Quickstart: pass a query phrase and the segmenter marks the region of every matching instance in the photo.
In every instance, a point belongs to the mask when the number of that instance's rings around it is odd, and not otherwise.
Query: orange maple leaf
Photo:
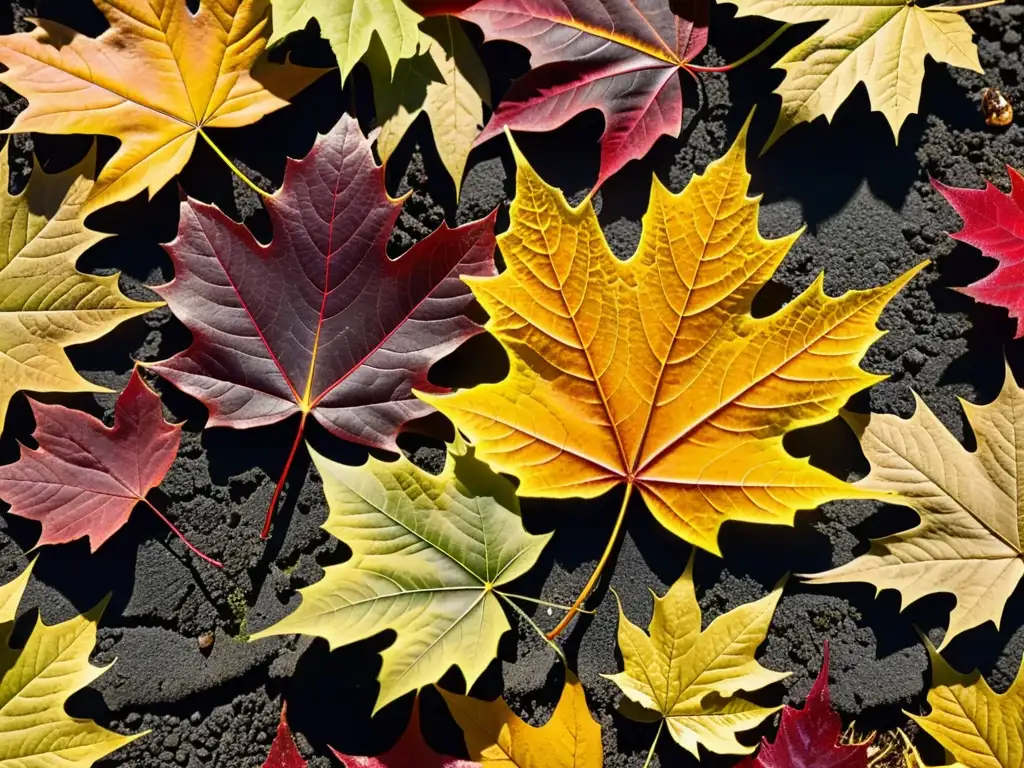
[[[202,0],[197,14],[190,13],[185,0],[93,0],[111,27],[94,39],[55,22],[37,19],[31,32],[0,36],[0,63],[8,67],[0,81],[28,99],[30,103],[5,133],[100,134],[118,137],[122,145],[101,171],[86,207],[87,212],[148,190],[150,197],[183,168],[191,154],[198,135],[210,141],[203,129],[245,126],[288,104],[288,99],[326,71],[260,61],[269,35],[269,0]]]
[[[598,496],[625,483],[625,499],[609,545],[581,597],[585,599],[610,554],[634,488],[661,524],[692,544],[719,555],[718,532],[726,520],[792,525],[795,512],[838,498],[858,497],[858,490],[786,452],[782,440],[786,432],[830,420],[852,394],[884,378],[861,370],[859,363],[868,347],[881,335],[875,324],[886,303],[924,264],[918,265],[885,287],[826,297],[822,276],[778,313],[758,319],[750,315],[751,302],[801,233],[771,240],[760,237],[757,226],[759,199],[748,196],[744,127],[731,150],[676,195],[655,180],[638,250],[627,262],[616,259],[607,245],[589,198],[575,208],[535,173],[517,149],[517,189],[508,230],[498,240],[508,269],[494,278],[465,278],[491,317],[486,327],[508,351],[511,369],[507,379],[445,396],[422,395],[471,438],[481,459],[520,479],[520,495],[553,498]]]

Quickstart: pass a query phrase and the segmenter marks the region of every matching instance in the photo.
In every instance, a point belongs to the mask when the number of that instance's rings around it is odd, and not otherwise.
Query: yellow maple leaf
[[[601,768],[603,761],[601,728],[590,713],[582,685],[571,672],[566,671],[566,679],[558,704],[547,722],[538,727],[531,726],[516,715],[502,699],[486,702],[438,689],[444,698],[455,720],[463,731],[470,760],[490,768]]]
[[[11,398],[19,391],[50,392],[107,392],[106,388],[87,381],[73,367],[63,348],[98,339],[126,320],[162,306],[162,302],[138,302],[123,296],[118,286],[118,275],[98,276],[77,272],[75,262],[87,249],[108,236],[87,229],[81,209],[94,184],[95,150],[79,164],[59,174],[47,174],[36,164],[27,186],[19,195],[10,195],[8,150],[0,150],[0,423],[2,427]]]
[[[1024,763],[1024,722],[1021,717],[1024,707],[1024,663],[1009,688],[1002,694],[994,692],[978,671],[963,675],[949,666],[932,645],[926,641],[932,665],[932,685],[926,698],[932,710],[924,717],[907,713],[931,736],[945,748],[956,764],[949,768],[1020,768]]]
[[[717,0],[738,6],[737,17],[756,15],[788,23],[826,22],[775,64],[787,74],[775,92],[782,96],[782,110],[765,150],[793,126],[824,115],[829,122],[859,82],[865,83],[872,109],[884,113],[896,140],[907,116],[918,111],[927,56],[950,65],[982,72],[972,30],[960,13],[966,9],[939,3],[927,8],[907,0]]]
[[[32,570],[31,563],[16,579],[0,587],[0,640],[0,764],[29,768],[85,768],[145,734],[121,735],[103,728],[92,721],[69,717],[64,708],[69,697],[90,684],[105,672],[108,667],[95,667],[88,661],[96,642],[96,625],[104,604],[86,614],[49,627],[38,619],[24,648],[12,649],[8,644],[11,627]]]
[[[444,396],[419,395],[449,417],[475,443],[480,459],[520,479],[519,495],[551,498],[596,497],[623,483],[627,486],[615,538],[634,487],[659,522],[682,539],[718,554],[718,531],[726,520],[792,525],[795,511],[859,493],[827,473],[789,455],[781,442],[788,431],[832,419],[850,395],[882,378],[858,367],[865,350],[881,335],[874,325],[885,304],[924,264],[883,287],[828,298],[822,289],[822,277],[775,315],[756,319],[750,313],[752,299],[773,273],[800,233],[772,240],[762,239],[757,230],[758,199],[747,196],[750,178],[745,169],[746,125],[729,152],[675,195],[655,180],[638,250],[628,262],[616,259],[605,241],[590,199],[570,208],[560,192],[543,182],[516,149],[517,185],[509,229],[498,238],[507,269],[494,278],[466,279],[490,317],[486,327],[508,351],[511,371],[505,380]],[[607,549],[584,593],[589,592],[611,549]]]
[[[810,583],[867,582],[881,589],[899,589],[904,607],[929,594],[950,593],[957,597],[940,650],[959,634],[991,620],[998,627],[1005,605],[1024,576],[1024,512],[1018,507],[1019,464],[1024,458],[1024,394],[1007,368],[1002,391],[992,403],[981,407],[961,400],[977,442],[977,451],[967,451],[915,394],[916,410],[909,420],[890,415],[847,416],[871,465],[871,473],[855,486],[882,496],[885,500],[910,507],[921,517],[919,526],[873,542],[870,552],[840,567],[809,578]]]
[[[664,597],[654,596],[654,610],[648,634],[628,620],[619,604],[618,642],[625,671],[606,677],[618,685],[628,703],[622,709],[625,716],[645,722],[659,720],[659,732],[665,726],[674,740],[699,760],[698,744],[718,754],[750,754],[756,747],[743,745],[735,739],[738,732],[753,728],[782,707],[761,707],[735,695],[740,691],[754,691],[784,679],[791,673],[769,671],[753,658],[758,646],[764,642],[782,590],[781,585],[763,599],[738,607],[718,617],[702,632],[702,616],[693,585],[693,558],[692,554],[685,571]]]
[[[0,36],[0,63],[10,68],[0,75],[0,81],[28,99],[30,103],[6,132],[37,132],[55,134],[103,134],[119,138],[122,145],[101,171],[86,207],[87,212],[148,190],[150,197],[184,167],[199,135],[210,141],[204,129],[245,126],[288,104],[288,99],[326,71],[260,61],[269,31],[269,0],[201,0],[198,14],[191,14],[185,0],[93,0],[111,27],[94,39],[52,21],[38,20],[32,32]]]

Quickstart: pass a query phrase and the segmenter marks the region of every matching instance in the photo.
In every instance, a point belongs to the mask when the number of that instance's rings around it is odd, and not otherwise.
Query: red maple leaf
[[[308,763],[304,760],[298,750],[286,719],[286,704],[282,708],[279,724],[275,738],[272,744],[271,749],[263,768],[307,768]]]
[[[263,246],[247,229],[212,206],[190,199],[183,201],[177,239],[165,247],[174,262],[175,280],[156,289],[194,336],[189,349],[151,367],[182,390],[202,401],[210,411],[208,425],[242,429],[265,426],[298,414],[297,433],[268,511],[262,537],[268,536],[271,518],[310,414],[334,436],[397,453],[396,439],[403,425],[432,411],[412,390],[438,392],[426,376],[431,365],[482,329],[466,314],[474,300],[462,277],[494,275],[494,215],[451,230],[445,224],[396,260],[388,257],[385,248],[404,201],[388,197],[381,167],[374,162],[369,143],[353,119],[345,115],[302,161],[289,160],[282,189],[264,201],[273,229],[273,241]]]
[[[479,763],[455,758],[438,754],[428,746],[421,735],[419,723],[419,700],[416,698],[407,729],[394,747],[386,753],[376,757],[354,756],[343,754],[332,748],[332,751],[345,768],[481,768]]]
[[[868,743],[842,745],[838,743],[842,730],[841,718],[831,707],[828,685],[829,647],[826,641],[821,670],[801,710],[786,705],[782,711],[781,724],[774,743],[770,743],[764,737],[759,754],[742,762],[735,768],[868,768]]]
[[[69,542],[87,536],[93,553],[126,523],[135,506],[141,502],[159,516],[194,553],[220,568],[221,564],[198,551],[145,496],[163,480],[175,458],[180,444],[180,426],[164,421],[160,398],[146,385],[136,369],[116,403],[113,429],[86,413],[58,405],[51,405],[29,400],[37,426],[33,434],[38,450],[22,445],[18,462],[0,467],[0,496],[11,505],[10,513],[42,523],[42,531],[36,546]]]
[[[1012,189],[1009,194],[1004,194],[989,181],[983,190],[949,187],[933,179],[932,184],[948,201],[965,222],[963,228],[951,237],[979,248],[984,256],[996,259],[999,263],[995,271],[969,286],[957,289],[979,301],[1008,309],[1010,316],[1018,321],[1016,338],[1024,337],[1024,177],[1012,167],[1007,167]]]
[[[708,0],[415,0],[410,4],[425,14],[450,13],[479,26],[487,39],[507,39],[530,49],[532,70],[512,84],[477,140],[477,145],[501,133],[506,126],[514,130],[550,131],[588,109],[598,109],[604,114],[605,128],[601,138],[601,162],[597,187],[631,160],[646,156],[661,135],[679,136],[683,114],[683,96],[678,72],[714,69],[689,64],[708,42]]]

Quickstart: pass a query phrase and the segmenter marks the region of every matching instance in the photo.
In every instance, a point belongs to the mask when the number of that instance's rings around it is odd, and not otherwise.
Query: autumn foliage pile
[[[103,392],[74,370],[64,348],[98,339],[164,303],[191,335],[191,346],[167,360],[139,363],[116,403],[113,427],[79,410],[29,399],[36,428],[17,461],[0,467],[0,494],[12,514],[40,523],[39,547],[85,538],[98,551],[140,505],[161,518],[210,568],[222,565],[187,541],[149,493],[161,485],[179,450],[180,426],[166,422],[158,392],[171,385],[207,406],[207,428],[256,429],[287,420],[294,435],[262,528],[266,539],[295,455],[310,451],[330,510],[323,528],[351,554],[306,588],[294,612],[251,637],[300,634],[324,638],[332,649],[390,632],[394,640],[381,651],[375,711],[407,695],[415,700],[406,734],[382,756],[333,755],[349,768],[599,768],[605,763],[602,731],[557,640],[587,611],[628,515],[648,515],[694,550],[643,630],[618,606],[619,668],[605,676],[621,690],[621,714],[651,729],[650,763],[663,736],[698,760],[707,753],[736,756],[738,768],[867,768],[885,757],[909,768],[926,765],[909,738],[885,752],[830,707],[828,648],[804,708],[780,707],[777,683],[791,673],[757,661],[787,583],[704,624],[694,582],[694,559],[723,557],[722,526],[793,525],[797,513],[837,499],[878,500],[910,507],[919,520],[838,569],[798,577],[819,586],[851,581],[899,591],[904,605],[940,592],[955,598],[942,643],[932,647],[928,713],[910,715],[959,768],[1020,768],[1024,763],[1024,674],[999,694],[977,673],[961,675],[939,655],[955,637],[1000,619],[1024,572],[1020,463],[1024,457],[1024,394],[1008,369],[1001,393],[988,405],[963,403],[976,447],[967,451],[919,398],[912,418],[842,411],[850,398],[883,378],[860,367],[887,304],[928,262],[876,287],[829,296],[822,276],[772,315],[753,314],[753,303],[801,234],[763,238],[747,165],[749,119],[724,155],[676,192],[653,179],[638,248],[628,260],[615,258],[598,223],[593,191],[682,127],[684,78],[735,69],[771,46],[795,23],[806,35],[779,59],[781,108],[768,147],[800,124],[833,114],[861,83],[896,137],[920,101],[925,58],[981,71],[966,12],[991,3],[923,5],[902,0],[728,0],[740,16],[755,15],[785,23],[760,46],[729,66],[697,64],[710,38],[705,0],[201,0],[194,14],[184,0],[93,0],[110,26],[95,38],[40,18],[29,31],[0,36],[0,81],[28,100],[7,132],[112,135],[120,145],[98,168],[95,149],[68,171],[50,174],[37,165],[23,191],[12,195],[7,148],[0,156],[0,421],[17,393]],[[53,627],[38,622],[21,645],[9,645],[32,563],[0,590],[0,765],[85,767],[144,734],[120,735],[65,713],[65,701],[105,671],[89,663],[102,607]],[[175,276],[146,303],[122,295],[117,278],[79,272],[77,260],[104,236],[86,226],[87,215],[165,186],[182,171],[200,140],[261,197],[273,237],[266,243],[217,208],[183,194],[177,237],[165,245]],[[280,189],[270,195],[246,177],[214,142],[209,130],[246,126],[277,110],[324,73],[267,52],[314,20],[336,55],[342,81],[364,66],[373,85],[374,115],[345,115],[300,159],[289,160]],[[423,114],[457,194],[471,149],[485,141],[507,140],[517,169],[507,226],[497,233],[498,211],[453,229],[444,223],[395,259],[386,250],[405,200],[388,194],[383,166]],[[621,509],[589,580],[571,606],[517,593],[515,583],[539,564],[552,535],[531,534],[520,517],[519,499],[590,499],[613,493]],[[1024,319],[1024,181],[1011,169],[1012,192],[937,187],[965,220],[957,237],[999,261],[997,271],[964,291]],[[514,620],[536,630],[565,666],[560,701],[539,726],[527,722],[504,701],[471,696]],[[551,131],[588,109],[603,114],[599,170],[590,194],[576,206],[535,172],[512,132]],[[842,416],[850,424],[872,469],[853,484],[788,453],[786,435]],[[431,367],[481,332],[500,342],[509,363],[505,379],[450,391],[431,382]],[[460,672],[463,692],[436,688],[466,741],[461,757],[439,755],[421,732],[418,694]],[[471,28],[528,49],[531,69],[495,101]],[[401,453],[398,436],[437,412],[454,425],[442,471],[433,475]],[[335,438],[374,449],[363,466],[342,465],[304,445],[313,421]],[[283,712],[265,768],[305,767]],[[521,604],[541,604],[562,613],[545,632]]]

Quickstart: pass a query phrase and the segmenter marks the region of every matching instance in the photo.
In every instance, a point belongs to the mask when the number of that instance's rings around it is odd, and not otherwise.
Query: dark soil
[[[208,430],[202,405],[156,380],[170,416],[186,423],[182,451],[155,499],[199,547],[226,564],[222,572],[193,557],[155,517],[142,510],[94,556],[84,541],[43,551],[21,610],[52,623],[82,612],[112,592],[99,634],[96,664],[116,663],[92,688],[73,697],[68,709],[121,732],[153,731],[101,765],[255,768],[265,759],[284,698],[302,750],[316,766],[329,766],[327,744],[353,754],[383,752],[403,729],[411,705],[407,697],[370,719],[383,636],[329,653],[325,642],[295,637],[245,643],[247,632],[268,626],[296,606],[296,588],[320,579],[323,566],[343,560],[348,550],[319,529],[327,512],[319,481],[307,458],[297,461],[269,543],[258,539],[263,516],[297,426],[292,422],[254,431]],[[947,238],[959,220],[929,184],[929,175],[955,185],[978,187],[988,178],[1005,188],[1005,163],[1024,167],[1024,128],[988,129],[978,111],[982,87],[995,86],[1024,111],[1024,5],[1012,2],[967,15],[977,32],[985,76],[928,62],[921,113],[908,119],[897,148],[881,115],[871,112],[862,87],[840,110],[831,128],[823,120],[795,129],[762,159],[750,152],[754,191],[764,194],[761,231],[771,237],[809,226],[757,303],[758,312],[772,312],[823,272],[829,294],[879,285],[928,257],[934,262],[893,301],[880,322],[889,332],[868,353],[864,367],[890,377],[851,403],[851,409],[910,414],[915,389],[953,432],[971,444],[957,397],[988,403],[1001,385],[1004,355],[1024,378],[1024,352],[1004,311],[979,305],[952,290],[989,272],[995,264]],[[823,589],[791,578],[760,656],[765,666],[794,674],[759,698],[800,704],[819,668],[823,641],[831,641],[833,703],[859,730],[909,728],[905,711],[924,712],[929,664],[914,626],[939,639],[953,599],[928,597],[900,614],[898,594],[859,585]],[[687,77],[686,130],[606,182],[597,199],[602,223],[615,253],[628,257],[637,243],[652,173],[677,190],[727,148],[752,107],[758,105],[750,142],[754,151],[767,138],[779,106],[772,91],[782,74],[769,68],[786,41],[732,74],[703,76],[700,95]],[[706,620],[766,593],[786,572],[815,572],[863,553],[868,539],[915,523],[908,510],[867,502],[846,502],[799,514],[794,528],[727,525],[722,536],[724,559],[698,554],[695,575]],[[625,539],[599,592],[598,614],[578,622],[565,644],[604,732],[607,767],[640,766],[655,731],[616,714],[617,690],[599,675],[619,670],[612,585],[633,621],[645,626],[652,608],[648,588],[661,593],[682,573],[690,548],[661,529],[638,503],[630,512]],[[442,222],[475,219],[511,198],[513,162],[502,139],[475,151],[459,203],[421,124],[388,169],[391,192],[413,190],[392,243],[397,254]],[[286,156],[301,157],[345,109],[371,116],[368,79],[359,72],[344,90],[332,74],[299,96],[293,106],[252,126],[215,135],[224,150],[268,190],[280,183]],[[545,558],[520,591],[561,603],[573,600],[605,543],[622,491],[589,502],[522,501],[529,530],[556,532]],[[90,226],[117,234],[85,254],[82,269],[122,272],[122,286],[131,296],[152,297],[146,287],[171,279],[171,264],[159,245],[176,234],[178,191],[169,185],[151,201],[137,199],[93,215]],[[503,689],[513,706],[536,723],[547,718],[561,686],[561,667],[528,627],[506,636],[500,658],[473,692],[491,698]],[[163,359],[187,346],[190,334],[164,309],[122,326],[104,340],[70,352],[85,377],[118,391],[127,381],[134,359]],[[542,176],[578,200],[596,177],[601,119],[589,113],[549,135],[520,135],[520,144]],[[952,642],[947,656],[960,669],[979,667],[998,690],[1008,686],[1024,654],[1024,594],[1012,598],[999,632],[990,624]],[[245,221],[264,241],[272,236],[259,202],[202,143],[179,180],[183,190]],[[839,420],[790,436],[788,448],[842,477],[857,478],[867,467],[851,433]],[[27,15],[61,20],[88,34],[99,34],[105,22],[88,0],[13,0],[0,10],[0,32],[25,29]],[[734,19],[732,6],[715,7],[708,61],[731,62],[771,34],[772,23]],[[435,368],[434,379],[464,385],[502,377],[506,361],[493,342],[483,337]],[[89,144],[84,137],[15,136],[15,162],[23,185],[33,147],[52,171],[78,159]],[[0,516],[0,579],[22,570],[39,530],[36,524],[6,515]],[[497,95],[528,66],[527,56],[515,46],[497,43],[482,48]],[[0,462],[12,461],[34,428],[26,398],[15,397],[0,444]],[[460,735],[441,707],[427,707],[428,738],[437,748],[460,753]],[[310,29],[289,46],[300,63],[331,65],[329,48]],[[114,395],[41,397],[110,418]],[[313,430],[309,435],[318,450],[352,464],[366,453]],[[662,766],[692,766],[696,762],[665,738],[657,750]],[[405,445],[425,465],[438,464],[437,439],[408,440]],[[2,97],[6,124],[25,103],[7,90]],[[909,727],[928,757],[938,762],[937,746]],[[211,631],[216,639],[207,657],[197,638]],[[558,620],[542,608],[534,616],[545,627]],[[723,767],[734,761],[708,756],[703,764]],[[453,673],[443,681],[458,690],[463,682]],[[101,138],[102,159],[117,145]],[[444,436],[442,419],[425,425]]]

